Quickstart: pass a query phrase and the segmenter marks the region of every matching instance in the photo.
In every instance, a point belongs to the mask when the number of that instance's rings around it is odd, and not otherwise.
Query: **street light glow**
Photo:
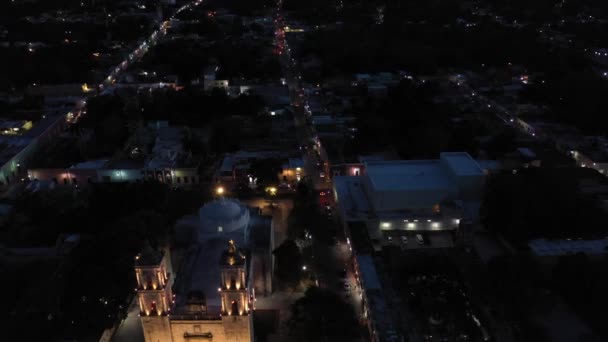
[[[224,191],[224,188],[220,186],[221,187],[217,187],[216,190],[216,194],[219,195],[223,195]]]

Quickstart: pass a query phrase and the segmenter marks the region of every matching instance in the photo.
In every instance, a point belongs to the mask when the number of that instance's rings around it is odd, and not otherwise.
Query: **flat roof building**
[[[365,174],[361,176],[336,176],[334,189],[337,201],[351,206],[343,209],[349,212],[355,212],[360,208],[373,216],[381,216],[393,213],[400,213],[422,214],[436,212],[439,204],[448,202],[472,200],[478,202],[481,198],[482,187],[485,180],[485,173],[478,163],[466,153],[457,152],[453,153],[442,153],[439,160],[420,160],[374,161],[365,163]]]
[[[467,223],[477,221],[486,174],[483,168],[469,154],[462,152],[441,153],[439,160],[370,161],[364,164],[364,173],[359,176],[339,176],[334,178],[334,194],[341,218],[345,223],[357,221],[366,222],[372,239],[385,243],[410,241],[409,245],[420,247],[433,241],[441,241],[441,247],[449,247],[451,243],[446,243],[446,237],[450,242],[453,236],[449,233],[438,240],[435,235],[445,232],[455,232],[460,225],[461,220]],[[421,232],[432,234],[434,238],[424,239],[425,244],[418,244],[414,241]],[[401,231],[407,235],[403,238],[387,232]]]

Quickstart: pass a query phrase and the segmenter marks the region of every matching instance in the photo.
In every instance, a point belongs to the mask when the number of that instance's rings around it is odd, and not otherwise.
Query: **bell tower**
[[[251,308],[250,298],[247,277],[247,269],[246,256],[242,251],[238,249],[234,241],[230,239],[228,249],[224,251],[220,261],[221,276],[220,285],[220,292],[222,308],[222,319],[227,340],[232,341],[253,341],[253,334]]]
[[[169,319],[173,298],[172,289],[172,272],[170,259],[168,251],[159,251],[152,249],[148,244],[142,252],[135,257],[135,271],[137,282],[137,291],[140,314],[146,342],[158,342],[171,341],[171,333]]]

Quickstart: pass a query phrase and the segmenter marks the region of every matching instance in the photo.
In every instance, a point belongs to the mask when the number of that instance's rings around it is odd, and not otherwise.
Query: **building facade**
[[[345,176],[334,177],[334,198],[337,205],[340,218],[347,228],[350,222],[364,222],[368,227],[369,233],[379,249],[386,245],[398,245],[405,249],[411,249],[435,247],[451,247],[461,224],[472,224],[477,221],[486,175],[484,169],[466,152],[441,153],[439,160],[414,160],[376,161],[365,163],[361,168],[365,172],[357,177],[352,170]]]
[[[200,183],[200,178],[197,168],[146,169],[144,168],[129,169],[95,168],[78,168],[56,169],[47,168],[49,169],[32,169],[28,170],[28,179],[32,181],[53,182],[58,185],[76,185],[80,187],[93,183],[135,183],[147,181],[157,181],[161,183],[169,184],[175,187],[187,187]]]
[[[173,280],[174,276],[171,272],[171,263],[168,253],[155,252],[149,249],[136,257],[135,271],[138,285],[137,289],[142,326],[146,342],[188,342],[192,341],[247,342],[253,341],[252,304],[253,299],[249,290],[249,285],[246,256],[236,245],[233,240],[230,240],[219,261],[221,279],[217,279],[220,306],[215,306],[210,299],[210,295],[201,290],[190,291],[182,302],[172,292]]]

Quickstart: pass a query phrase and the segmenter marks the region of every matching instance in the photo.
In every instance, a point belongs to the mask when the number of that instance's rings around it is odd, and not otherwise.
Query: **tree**
[[[510,172],[491,176],[485,188],[485,194],[481,209],[482,221],[488,229],[499,233],[511,240],[517,242],[523,242],[535,238],[572,238],[605,236],[605,222],[607,214],[602,208],[598,198],[580,192],[578,183],[584,180],[595,180],[601,184],[605,181],[601,175],[594,170],[586,168],[530,168],[518,170],[516,174]]]
[[[357,319],[352,307],[348,304],[337,294],[328,290],[312,286],[307,289],[304,296],[291,305],[290,310],[292,315],[288,323],[289,331],[298,341],[351,341],[358,336],[358,326]]]
[[[561,294],[571,307],[575,309],[583,318],[587,319],[591,326],[599,333],[605,337],[608,336],[608,328],[606,328],[604,311],[608,303],[608,295],[605,290],[608,285],[608,275],[605,270],[608,266],[608,260],[606,257],[600,258],[590,258],[580,252],[579,254],[561,256],[553,269],[550,284]]]
[[[249,170],[251,174],[258,179],[258,184],[262,186],[265,185],[276,184],[278,179],[278,175],[282,172],[282,167],[283,161],[280,159],[257,159],[252,162]]]
[[[294,286],[300,281],[303,262],[301,253],[297,245],[294,240],[286,240],[272,252],[276,258],[276,265],[275,274],[280,280],[285,282],[286,284]]]
[[[504,130],[493,136],[487,147],[488,158],[494,158],[494,159],[503,157],[506,153],[511,152],[515,149],[515,132],[512,130]]]

